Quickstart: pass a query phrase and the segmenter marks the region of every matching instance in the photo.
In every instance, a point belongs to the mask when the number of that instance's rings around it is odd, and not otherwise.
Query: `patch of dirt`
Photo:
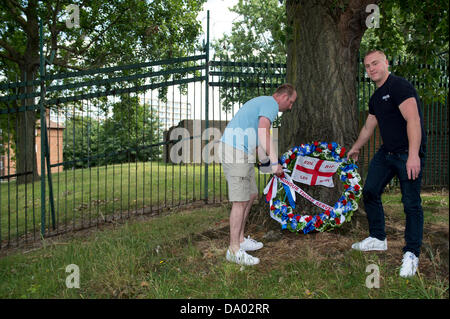
[[[252,255],[260,258],[263,264],[262,271],[269,271],[274,267],[279,267],[281,261],[287,262],[294,261],[301,255],[307,256],[309,260],[318,263],[322,261],[333,259],[341,262],[349,252],[353,243],[368,237],[368,223],[364,212],[360,210],[354,214],[350,223],[344,224],[341,228],[322,233],[298,234],[285,230],[281,231],[280,225],[269,217],[256,214],[247,225],[246,234],[250,234],[254,239],[264,242],[264,248],[258,251],[252,252]],[[437,277],[449,279],[449,232],[448,225],[434,224],[427,224],[424,228],[424,236],[419,268],[420,273],[427,278],[433,279]],[[391,218],[386,212],[386,230],[388,242],[388,250],[384,252],[373,252],[394,268],[400,268],[403,255],[404,239],[404,220],[400,221],[395,218]],[[203,258],[214,262],[218,259],[224,259],[229,242],[229,232],[228,225],[218,230],[211,231],[195,236],[194,245],[202,252]],[[281,232],[281,237],[267,241],[263,238],[270,232]],[[260,209],[257,204],[255,210]],[[261,223],[254,223],[257,219]]]

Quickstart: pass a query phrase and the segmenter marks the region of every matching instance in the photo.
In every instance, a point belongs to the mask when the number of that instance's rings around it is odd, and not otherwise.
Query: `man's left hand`
[[[406,168],[408,176],[408,179],[412,179],[414,180],[418,178],[421,168],[420,157],[417,155],[410,155],[407,160],[406,164]]]

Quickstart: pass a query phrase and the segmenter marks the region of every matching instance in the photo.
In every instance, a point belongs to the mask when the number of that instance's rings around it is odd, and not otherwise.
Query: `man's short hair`
[[[364,55],[364,59],[369,55],[374,53],[378,53],[385,57],[386,59],[386,55],[382,50],[374,49],[375,50],[370,50]]]
[[[294,86],[292,84],[286,83],[279,86],[274,93],[274,94],[278,94],[278,95],[282,94],[287,93],[290,98],[293,94],[294,94],[295,90]]]

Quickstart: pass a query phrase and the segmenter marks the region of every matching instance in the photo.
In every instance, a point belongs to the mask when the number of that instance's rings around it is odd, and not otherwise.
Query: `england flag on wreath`
[[[306,156],[298,156],[295,164],[294,169],[292,176],[292,180],[299,182],[309,185],[321,185],[332,188],[334,186],[332,177],[337,170],[340,164],[336,162],[328,161],[319,159]]]

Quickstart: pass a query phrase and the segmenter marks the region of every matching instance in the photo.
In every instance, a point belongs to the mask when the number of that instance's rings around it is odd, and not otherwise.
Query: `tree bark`
[[[27,183],[33,181],[33,174],[35,179],[39,178],[39,173],[37,170],[36,147],[35,139],[36,121],[37,119],[35,110],[28,110],[17,113],[18,120],[17,122],[16,161],[16,174],[25,174],[17,176],[17,183],[20,184]],[[32,106],[34,103],[34,99],[24,99],[22,102],[22,106]],[[34,92],[34,88],[28,86],[21,89],[21,93],[30,93]],[[34,81],[35,76],[31,75],[27,81]],[[29,72],[24,74],[30,74]]]
[[[358,114],[356,96],[357,60],[361,39],[366,29],[366,6],[377,1],[367,0],[334,1],[330,0],[288,0],[286,4],[288,29],[292,32],[287,44],[287,81],[294,85],[298,94],[298,98],[291,111],[282,117],[279,139],[279,147],[280,155],[294,146],[315,141],[336,142],[348,150],[357,138],[358,134]],[[332,189],[320,186],[316,187],[301,187],[315,198],[332,206],[337,200],[342,192],[342,188],[336,177],[335,182],[339,186]],[[313,205],[305,200],[302,206],[306,209],[312,209]]]
[[[35,179],[39,178],[39,173],[37,169],[35,134],[36,124],[36,110],[28,110],[23,112],[18,112],[18,122],[16,148],[16,170],[17,174],[25,174],[17,176],[17,183],[21,184],[33,181],[33,174]],[[39,26],[37,16],[37,5],[35,1],[31,1],[26,11],[27,17],[27,46],[19,66],[21,74],[21,81],[25,81],[30,82],[35,80],[39,64]],[[26,93],[29,94],[35,91],[35,86],[26,86],[21,88],[20,93],[22,94]],[[21,100],[23,106],[32,106],[35,102],[35,98],[30,98]],[[33,172],[30,174],[27,172]]]

